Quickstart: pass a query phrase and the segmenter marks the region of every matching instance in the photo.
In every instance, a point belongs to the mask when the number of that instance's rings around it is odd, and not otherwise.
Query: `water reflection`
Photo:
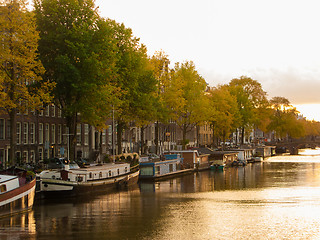
[[[33,211],[27,214],[0,221],[0,239],[11,239],[12,235],[16,239],[156,239],[307,239],[320,239],[320,171],[320,150],[308,150],[297,156],[281,156],[268,159],[261,163],[251,164],[245,167],[229,168],[223,171],[205,171],[155,183],[149,182],[142,182],[135,188],[103,195],[77,199],[65,199],[59,202],[43,202],[36,204]]]
[[[29,211],[22,214],[13,216],[8,218],[0,218],[0,239],[35,239],[36,229],[36,225],[34,215],[34,211]]]

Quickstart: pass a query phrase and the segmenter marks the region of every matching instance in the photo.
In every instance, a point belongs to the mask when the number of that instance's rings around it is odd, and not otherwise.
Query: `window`
[[[109,171],[109,177],[113,176],[112,175],[112,173],[110,169]]]
[[[88,145],[89,143],[89,125],[88,124],[84,124],[84,145]]]
[[[155,169],[155,175],[159,175],[160,173],[160,166],[156,166]]]
[[[76,181],[81,182],[83,181],[83,177],[82,176],[78,176],[77,178],[76,176]]]
[[[23,159],[22,157],[23,163],[28,163],[28,151],[24,151],[23,154]]]
[[[106,130],[102,130],[102,144],[105,145],[106,143]]]
[[[30,144],[34,144],[35,142],[35,124],[34,123],[30,123]]]
[[[11,139],[11,124],[9,120],[8,119],[6,123],[7,127],[7,131],[6,136],[7,134],[7,139]]]
[[[51,127],[51,143],[54,144],[55,144],[55,124],[52,124]]]
[[[16,153],[16,158],[18,162],[21,160],[21,153],[22,152],[18,151]]]
[[[23,136],[23,142],[24,144],[28,144],[28,123],[24,123]]]
[[[16,127],[17,140],[17,144],[20,144],[21,142],[21,123],[19,122],[17,122]]]
[[[99,178],[102,178],[102,172],[99,172]]]
[[[112,125],[108,125],[107,132],[108,130],[108,144],[111,145],[112,143]]]
[[[4,149],[0,149],[0,167],[3,166],[4,166],[5,157],[5,153]]]
[[[49,124],[45,124],[45,141],[48,142],[49,142]]]
[[[1,194],[2,192],[6,192],[7,190],[7,188],[5,184],[1,185],[0,186],[0,190]]]
[[[34,150],[31,150],[30,153],[30,163],[34,163],[35,161],[35,155]]]
[[[77,144],[79,144],[80,146],[81,142],[81,124],[77,124],[77,135],[76,133],[77,140]]]
[[[45,116],[49,116],[49,115],[50,109],[49,111],[49,106],[48,104],[45,108]]]
[[[5,138],[5,120],[4,119],[0,119],[0,140],[4,140]]]
[[[48,159],[50,158],[50,152],[52,151],[48,150],[45,150],[45,158]]]
[[[52,117],[55,117],[55,106],[54,103],[51,107]]]
[[[169,172],[173,172],[173,164],[169,164]]]
[[[43,160],[43,148],[39,148],[38,150],[39,156],[39,160]]]
[[[117,174],[120,175],[120,171],[121,170],[117,169]]]
[[[58,117],[61,118],[62,114],[62,112],[60,108],[58,108]]]
[[[43,124],[41,123],[39,123],[39,144],[43,144]]]
[[[92,173],[90,172],[89,174],[89,178],[92,178]]]
[[[64,134],[63,135],[63,143],[66,144],[67,144],[67,142],[69,131],[68,127],[65,125],[63,125],[65,130]]]
[[[62,126],[60,123],[58,126],[58,144],[61,144],[62,140]]]

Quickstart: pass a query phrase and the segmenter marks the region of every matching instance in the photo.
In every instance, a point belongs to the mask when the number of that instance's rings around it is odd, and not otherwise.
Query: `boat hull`
[[[94,192],[96,193],[99,192],[104,193],[111,190],[115,190],[120,188],[126,186],[132,185],[137,183],[139,175],[139,171],[135,171],[125,175],[114,177],[115,178],[97,180],[85,182],[74,182],[61,180],[51,179],[40,179],[40,187],[41,191],[38,193],[42,196],[39,198],[56,198],[60,196],[76,196],[90,194]]]
[[[23,212],[27,211],[32,209],[34,201],[35,193],[36,178],[32,180],[32,181],[18,188],[0,195],[0,217],[6,217],[14,215]]]
[[[223,165],[211,165],[210,168],[212,170],[223,170],[225,166]]]

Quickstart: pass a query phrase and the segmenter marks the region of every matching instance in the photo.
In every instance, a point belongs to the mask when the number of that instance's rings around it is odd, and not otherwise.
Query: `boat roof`
[[[90,171],[107,170],[120,167],[130,167],[130,164],[128,163],[105,163],[107,164],[97,165],[93,165],[87,166],[83,168],[73,169],[69,169],[72,170],[73,172],[77,171],[81,171],[85,172]]]
[[[1,183],[14,179],[18,177],[16,176],[4,175],[0,175],[0,183]]]

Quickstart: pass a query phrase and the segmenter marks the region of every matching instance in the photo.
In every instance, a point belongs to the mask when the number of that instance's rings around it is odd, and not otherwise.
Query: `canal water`
[[[141,239],[145,240],[158,239],[269,239],[320,239],[320,149],[313,150],[309,149],[300,152],[297,156],[286,155],[269,158],[261,163],[250,164],[245,167],[229,168],[223,171],[204,171],[169,180],[156,183],[141,183],[136,187],[122,191],[103,195],[58,201],[37,202],[32,211],[26,214],[0,220],[0,239],[59,239],[63,240],[72,239]]]

